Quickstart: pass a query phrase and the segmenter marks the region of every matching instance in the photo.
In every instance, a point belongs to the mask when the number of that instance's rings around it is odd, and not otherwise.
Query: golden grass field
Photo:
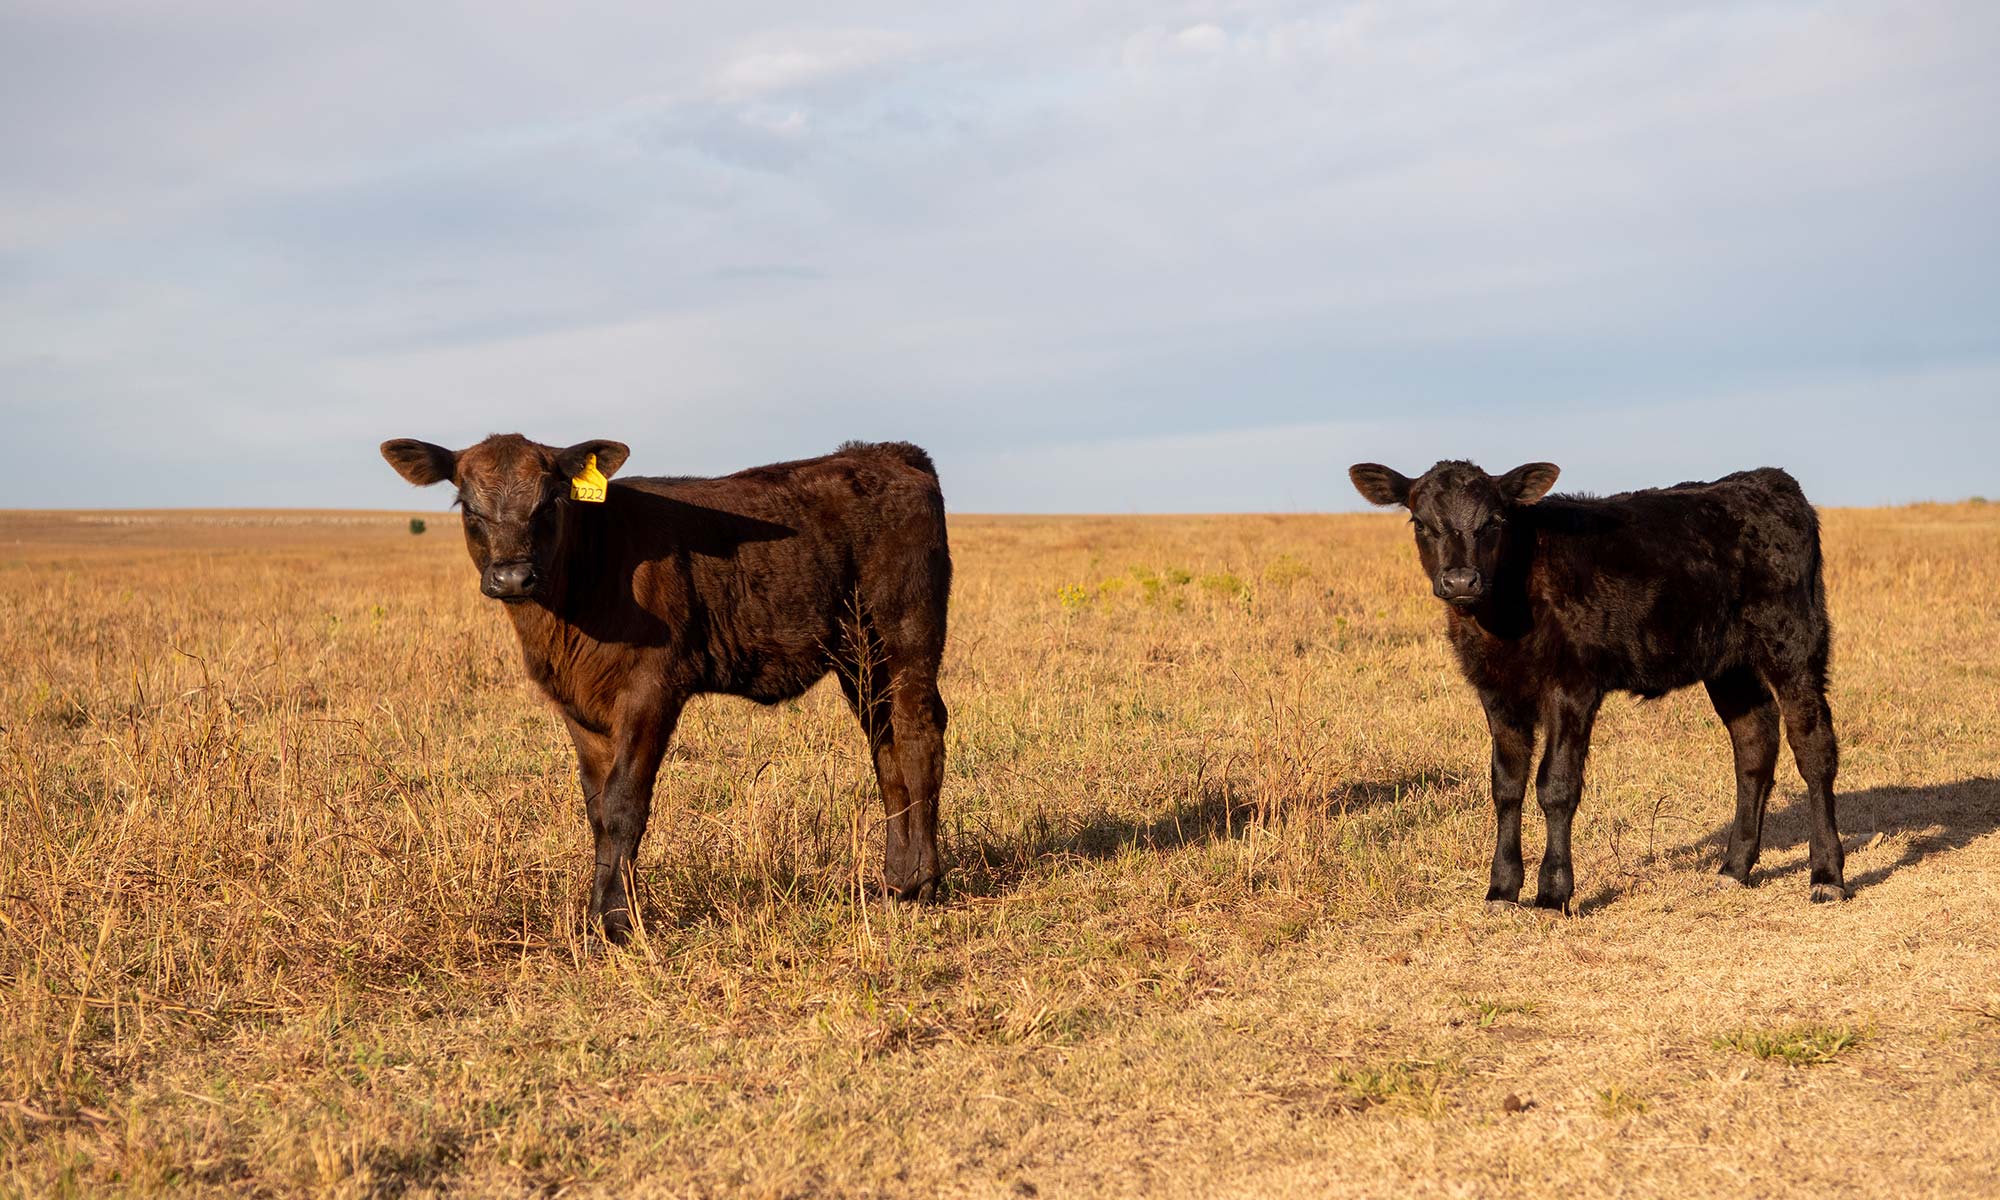
[[[451,517],[412,537],[402,514],[0,514],[0,1194],[880,1196],[1894,1196],[2000,1195],[2000,504],[1829,512],[1825,518],[1850,903],[1808,905],[1798,776],[1784,757],[1757,888],[1710,886],[1733,794],[1728,741],[1701,692],[1606,703],[1577,830],[1579,916],[1491,915],[1481,906],[1491,842],[1483,719],[1452,665],[1404,524],[1392,517],[956,518],[944,824],[950,898],[923,910],[871,900],[881,812],[859,732],[831,683],[774,710],[716,698],[692,706],[664,772],[643,857],[647,936],[623,953],[591,945],[580,925],[588,845],[567,737],[524,679],[509,627],[477,588]],[[1530,877],[1541,830],[1529,805]]]

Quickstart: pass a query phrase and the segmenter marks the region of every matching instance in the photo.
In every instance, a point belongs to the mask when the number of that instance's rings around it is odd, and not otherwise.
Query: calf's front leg
[[[1600,693],[1554,692],[1544,698],[1541,720],[1548,743],[1536,779],[1537,798],[1546,822],[1546,847],[1539,873],[1535,907],[1569,913],[1574,887],[1571,854],[1571,825],[1580,800],[1593,723],[1602,697]]]
[[[1490,788],[1496,816],[1496,837],[1486,901],[1490,905],[1517,905],[1525,874],[1521,846],[1521,816],[1534,749],[1534,724],[1532,714],[1521,714],[1496,698],[1484,700],[1492,741]]]
[[[629,939],[637,897],[633,873],[638,847],[648,824],[653,789],[664,753],[684,701],[655,693],[623,697],[616,707],[611,735],[600,738],[599,756],[608,749],[608,765],[602,766],[602,782],[594,795],[590,792],[591,758],[582,739],[578,740],[580,767],[594,843],[594,870],[588,920],[601,926],[606,939],[621,946]]]

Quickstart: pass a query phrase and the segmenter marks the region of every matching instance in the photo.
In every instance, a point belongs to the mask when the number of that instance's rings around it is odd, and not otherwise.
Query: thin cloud
[[[799,7],[602,5],[588,22],[537,11],[342,7],[300,21],[220,6],[161,16],[45,6],[0,17],[0,91],[23,120],[0,133],[0,423],[25,441],[93,445],[98,503],[405,503],[368,448],[383,436],[472,437],[496,428],[631,441],[639,470],[710,471],[819,451],[850,435],[925,441],[977,508],[1350,506],[1335,475],[1313,492],[1291,446],[1334,457],[1345,447],[1287,432],[1329,426],[1454,435],[1472,453],[1487,432],[1589,416],[1575,450],[1654,481],[1616,438],[1617,414],[1728,397],[1793,406],[1844,375],[1898,418],[1902,465],[1879,463],[1875,435],[1829,433],[1813,450],[1883,496],[2000,490],[1960,455],[1964,412],[1923,379],[2000,363],[1999,146],[1984,117],[2000,107],[2000,8],[1971,4],[1546,6],[1522,0],[1465,8],[1193,2],[1141,12],[1114,2],[998,12],[879,5],[830,30]],[[1679,478],[1734,453],[1695,421],[1647,427],[1659,473]],[[35,457],[0,485],[0,503],[32,503],[52,483]],[[229,462],[256,456],[292,467],[238,495]],[[1208,461],[1198,484],[1143,464],[1165,447]],[[1115,497],[1076,464],[1093,452],[1125,457]]]
[[[915,52],[916,42],[910,34],[893,30],[861,28],[819,31],[789,35],[779,42],[732,57],[716,72],[714,90],[725,99],[742,100],[818,85],[909,58]]]

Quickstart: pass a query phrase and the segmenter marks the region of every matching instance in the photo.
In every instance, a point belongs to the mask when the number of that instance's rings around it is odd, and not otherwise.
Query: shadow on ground
[[[1432,773],[1391,780],[1356,780],[1313,795],[1288,797],[1274,803],[1247,798],[1244,788],[1223,783],[1205,784],[1197,797],[1179,799],[1142,815],[1099,810],[1071,816],[1034,815],[1021,830],[1012,833],[964,830],[958,836],[951,890],[960,895],[989,896],[1012,890],[1025,878],[1064,860],[1091,861],[1110,859],[1127,849],[1164,851],[1240,838],[1252,823],[1301,811],[1346,813],[1387,805],[1424,788],[1450,788],[1464,781],[1452,773]]]
[[[1837,794],[1836,818],[1849,859],[1879,835],[1900,839],[1894,859],[1856,873],[1850,868],[1846,881],[1852,893],[1872,886],[1935,855],[1956,851],[2000,828],[2000,779],[1981,776],[1940,784],[1911,787],[1880,787]],[[1806,844],[1811,823],[1801,798],[1767,812],[1763,844],[1766,862],[1773,853]],[[1683,848],[1712,864],[1719,863],[1730,825],[1726,820],[1707,836]],[[1803,857],[1776,869],[1760,865],[1752,879],[1763,885],[1805,873],[1809,863]]]

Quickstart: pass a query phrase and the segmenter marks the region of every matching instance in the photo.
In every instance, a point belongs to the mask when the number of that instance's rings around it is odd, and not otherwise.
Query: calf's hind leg
[[[885,813],[883,887],[899,900],[934,900],[941,873],[936,838],[937,805],[942,773],[945,709],[930,675],[918,681],[882,666],[864,666],[840,672],[841,686],[869,738]]]
[[[937,839],[937,819],[944,761],[943,734],[948,716],[931,671],[897,679],[891,709],[894,738],[892,750],[903,787],[902,811],[890,811],[885,842],[884,881],[893,894],[904,900],[933,901],[942,878]]]
[[[1780,742],[1779,708],[1770,690],[1752,669],[1738,668],[1706,682],[1707,691],[1732,740],[1737,787],[1736,812],[1718,873],[1746,886],[1760,853],[1762,826],[1773,783]]]
[[[1824,666],[1772,681],[1796,764],[1807,789],[1806,801],[1811,822],[1809,857],[1811,901],[1821,903],[1846,899],[1843,851],[1836,824],[1834,787],[1838,764],[1838,747],[1830,708],[1825,697]]]

